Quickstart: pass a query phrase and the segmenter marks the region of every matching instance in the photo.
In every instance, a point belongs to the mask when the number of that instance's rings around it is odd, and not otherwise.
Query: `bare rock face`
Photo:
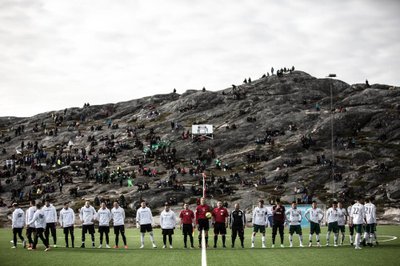
[[[369,86],[362,84],[349,85],[339,80],[317,79],[302,71],[292,71],[279,76],[273,75],[219,91],[189,90],[182,94],[172,93],[112,104],[88,106],[44,113],[28,118],[0,117],[1,144],[0,159],[2,163],[0,197],[6,205],[18,200],[26,208],[28,198],[44,199],[49,197],[60,210],[64,201],[71,201],[73,208],[79,208],[87,199],[97,203],[101,199],[111,203],[115,200],[123,201],[131,216],[142,199],[146,200],[154,210],[160,210],[167,200],[178,210],[184,201],[190,203],[193,209],[202,192],[202,172],[206,174],[208,199],[213,204],[220,199],[231,207],[237,202],[249,212],[261,197],[269,203],[280,197],[285,202],[297,201],[308,202],[314,199],[327,204],[333,198],[341,200],[347,205],[357,196],[373,197],[380,210],[387,209],[396,212],[400,202],[400,91],[399,87],[377,84]],[[191,127],[196,124],[213,125],[213,138],[192,136]],[[7,218],[8,208],[0,212],[1,225]]]
[[[382,222],[380,223],[389,224],[400,224],[400,209],[398,208],[385,208],[384,212],[379,219]]]
[[[400,180],[398,179],[388,184],[387,191],[387,195],[389,200],[394,201],[398,201],[400,198]]]

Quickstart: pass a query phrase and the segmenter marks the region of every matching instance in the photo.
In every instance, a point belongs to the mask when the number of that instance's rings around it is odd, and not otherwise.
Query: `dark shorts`
[[[241,237],[243,237],[244,233],[244,228],[243,226],[233,225],[232,228],[232,235],[240,234],[238,235]]]
[[[23,228],[13,228],[13,233],[16,234],[22,234],[22,232]]]
[[[279,234],[282,235],[284,234],[284,223],[280,221],[274,221],[272,228],[272,236],[276,236],[279,229]]]
[[[354,229],[356,233],[358,233],[362,234],[363,230],[363,225],[361,224],[354,224]]]
[[[125,230],[124,225],[117,225],[119,226],[114,226],[114,234],[120,234],[118,233],[124,234],[125,232]]]
[[[225,223],[215,223],[214,226],[214,234],[217,235],[219,234],[224,235],[226,234],[226,227]]]
[[[189,235],[193,233],[193,228],[192,224],[183,224],[183,228],[182,229],[183,235]]]
[[[32,227],[28,227],[26,230],[26,234],[28,235],[36,232],[36,228]]]
[[[98,228],[98,232],[101,233],[103,233],[108,234],[110,230],[110,227],[108,226],[99,226]]]
[[[198,219],[198,230],[201,231],[204,229],[206,231],[210,230],[209,229],[209,220],[207,219]]]
[[[372,224],[367,224],[366,227],[366,231],[368,234],[372,234],[373,233],[376,231],[376,224],[374,223]]]
[[[162,234],[165,235],[173,235],[174,233],[174,229],[162,229]]]
[[[55,229],[56,227],[56,223],[46,223],[46,230],[51,229]]]
[[[311,235],[315,233],[315,234],[319,235],[321,232],[320,225],[319,223],[311,222],[310,223],[310,233]]]
[[[295,233],[299,235],[302,235],[302,230],[301,225],[290,225],[289,228],[289,234],[293,235]]]
[[[90,224],[92,225],[82,225],[82,234],[86,234],[88,232],[90,234],[94,234],[95,232],[94,224]]]
[[[140,225],[140,231],[141,233],[152,232],[153,230],[152,225],[150,224],[143,224],[145,225]]]
[[[343,233],[345,233],[345,225],[338,225],[338,230]]]
[[[43,228],[39,227],[41,228],[36,228],[36,230],[35,231],[37,236],[43,235],[43,234],[45,230],[45,228]]]
[[[253,227],[253,232],[258,233],[256,232],[265,233],[266,229],[266,226],[264,225],[260,225],[254,224]]]
[[[331,222],[333,223],[328,223],[328,232],[332,232],[333,230],[333,233],[338,233],[338,228],[339,230],[338,225],[338,223],[336,222]]]
[[[68,226],[70,227],[65,227],[63,228],[63,232],[64,234],[68,234],[70,231],[72,235],[72,232],[73,234],[74,228],[73,226]]]

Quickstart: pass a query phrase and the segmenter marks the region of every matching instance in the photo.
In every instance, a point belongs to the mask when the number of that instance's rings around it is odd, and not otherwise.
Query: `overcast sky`
[[[219,90],[241,82],[246,77],[258,78],[273,67],[293,66],[320,78],[335,72],[339,79],[351,84],[366,81],[395,85],[400,85],[400,0],[362,0],[291,0],[268,1],[264,0],[235,1],[231,0],[74,0],[0,0],[0,116],[29,116],[48,111],[83,105],[86,101],[92,104],[115,103],[155,94],[172,92],[175,87],[180,94],[189,89],[200,89],[204,86],[211,90]]]

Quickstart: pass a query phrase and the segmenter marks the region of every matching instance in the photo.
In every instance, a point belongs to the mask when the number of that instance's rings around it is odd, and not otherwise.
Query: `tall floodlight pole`
[[[332,185],[332,196],[333,200],[335,198],[336,188],[334,176],[335,172],[334,169],[335,165],[334,150],[334,125],[333,121],[334,117],[333,106],[333,86],[331,81],[330,83],[330,114],[331,134],[331,165]],[[336,74],[329,74],[327,77],[331,79],[334,78],[336,78]]]
[[[203,171],[202,175],[203,183],[203,198],[207,197],[206,196],[206,183],[205,178],[206,180],[206,175]]]

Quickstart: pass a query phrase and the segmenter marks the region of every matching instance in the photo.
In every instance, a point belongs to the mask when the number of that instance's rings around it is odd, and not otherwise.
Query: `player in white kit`
[[[364,206],[365,210],[366,230],[364,234],[364,238],[363,243],[365,245],[373,246],[375,240],[375,244],[376,242],[376,206],[372,203],[370,199],[366,199],[365,202],[366,202]]]
[[[356,233],[355,240],[355,249],[361,249],[360,244],[361,241],[362,227],[364,223],[365,215],[365,210],[364,206],[363,206],[360,201],[362,200],[357,200],[355,204],[351,207],[350,218],[350,225],[354,225],[354,229]]]

